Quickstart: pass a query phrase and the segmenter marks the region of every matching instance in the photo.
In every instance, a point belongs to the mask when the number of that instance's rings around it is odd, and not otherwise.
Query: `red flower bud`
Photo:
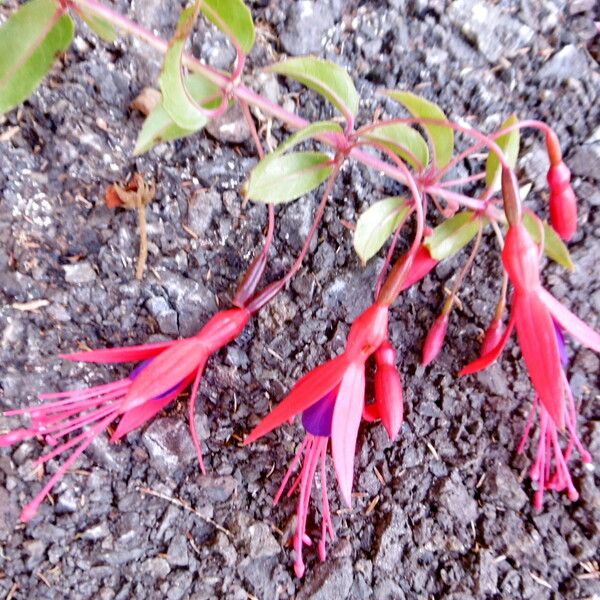
[[[435,321],[428,333],[423,347],[422,360],[422,365],[425,366],[429,365],[438,355],[443,345],[447,330],[449,319],[447,313],[442,313]]]
[[[485,356],[497,346],[501,339],[504,333],[504,326],[500,317],[496,317],[490,324],[485,334],[481,349],[480,356]]]
[[[415,255],[410,269],[401,288],[402,291],[407,289],[419,281],[424,277],[440,262],[431,256],[428,249],[425,245],[421,245]]]
[[[403,422],[403,392],[401,379],[395,364],[396,353],[392,346],[387,341],[382,343],[375,354],[377,369],[375,375],[375,402],[383,425],[392,441],[396,438]]]
[[[576,197],[570,184],[571,174],[567,166],[562,161],[558,165],[550,167],[547,177],[550,189],[550,214],[552,226],[562,239],[567,241],[571,239],[575,232],[577,227],[577,206]]]

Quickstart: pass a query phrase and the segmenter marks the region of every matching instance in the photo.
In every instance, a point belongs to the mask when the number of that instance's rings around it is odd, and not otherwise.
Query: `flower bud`
[[[401,291],[405,290],[422,279],[424,277],[440,262],[431,256],[427,247],[423,243],[417,251],[414,257],[413,262],[407,275],[401,287]]]
[[[548,172],[547,178],[550,189],[550,214],[552,226],[562,239],[567,241],[571,239],[575,232],[577,227],[577,204],[576,197],[570,184],[571,174],[567,166],[562,161],[557,165],[551,166]]]
[[[392,346],[386,340],[379,348],[375,354],[377,369],[375,375],[375,403],[383,425],[392,441],[396,438],[403,422],[403,392],[401,379],[395,364],[396,358],[396,353]]]
[[[495,317],[486,331],[485,334],[481,349],[480,356],[484,356],[491,352],[499,343],[503,335],[505,329],[501,317]]]
[[[449,319],[448,314],[443,312],[435,321],[428,333],[423,347],[422,360],[422,365],[425,366],[429,365],[438,355],[443,345],[447,330]]]

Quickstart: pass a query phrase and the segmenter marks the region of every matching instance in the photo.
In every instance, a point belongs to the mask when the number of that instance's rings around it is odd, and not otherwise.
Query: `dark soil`
[[[406,389],[406,419],[399,442],[390,444],[382,427],[364,427],[360,433],[353,512],[342,511],[335,490],[331,494],[338,537],[324,565],[307,549],[308,571],[303,581],[294,578],[289,540],[293,526],[294,498],[272,507],[272,498],[302,432],[290,425],[247,449],[238,442],[303,372],[340,351],[351,320],[368,305],[380,261],[361,268],[342,220],[354,220],[374,199],[397,190],[389,181],[354,164],[343,171],[312,252],[291,287],[251,322],[241,338],[210,360],[198,402],[208,476],[200,476],[185,422],[183,400],[117,446],[101,437],[58,487],[32,524],[19,525],[18,511],[41,487],[30,466],[43,447],[35,440],[1,451],[0,463],[0,595],[15,598],[169,598],[324,598],[455,598],[583,599],[599,597],[600,497],[598,472],[573,461],[579,502],[549,493],[541,515],[531,507],[532,487],[526,476],[530,459],[515,454],[532,396],[517,346],[511,344],[500,362],[479,376],[458,380],[453,374],[479,351],[478,338],[491,316],[500,282],[498,252],[491,240],[465,286],[442,355],[430,369],[417,367],[421,340],[443,303],[442,287],[450,281],[464,253],[405,294],[394,307],[391,328]],[[243,206],[238,189],[255,160],[251,142],[227,143],[205,133],[164,146],[137,160],[130,157],[143,118],[128,106],[143,87],[154,84],[160,57],[128,39],[107,47],[81,26],[73,48],[31,99],[0,122],[0,405],[5,408],[30,404],[39,393],[107,381],[126,374],[126,368],[95,367],[58,361],[56,354],[81,347],[115,346],[193,334],[219,306],[226,307],[244,267],[255,253],[266,218],[264,206]],[[552,264],[545,269],[546,286],[591,325],[600,326],[600,263],[597,256],[600,231],[600,101],[599,44],[593,37],[600,11],[594,0],[462,0],[293,3],[257,1],[252,6],[259,33],[251,64],[259,67],[282,53],[315,52],[348,67],[361,95],[364,119],[383,103],[374,93],[381,86],[409,88],[436,100],[451,117],[490,131],[511,113],[548,120],[560,134],[580,201],[580,230],[570,247],[577,270],[569,275]],[[135,213],[107,210],[102,199],[107,185],[137,171],[157,182],[157,200],[148,208],[150,266],[142,283],[134,280],[137,239]],[[573,345],[569,376],[581,404],[583,440],[600,460],[600,415],[597,356]],[[305,199],[278,209],[278,229],[267,277],[283,275],[308,229],[316,200]],[[536,184],[529,204],[545,214],[545,161],[539,137],[524,136],[520,175]],[[309,118],[329,117],[332,109],[298,86],[266,78],[262,89]],[[141,1],[118,7],[166,37],[174,29],[179,2]],[[194,50],[224,68],[233,56],[220,35],[206,26],[194,36]],[[185,501],[205,518],[140,491],[142,487]],[[50,303],[37,311],[19,311],[13,304],[41,299]],[[0,11],[4,16],[16,3],[9,1]],[[273,122],[273,136],[286,133]]]

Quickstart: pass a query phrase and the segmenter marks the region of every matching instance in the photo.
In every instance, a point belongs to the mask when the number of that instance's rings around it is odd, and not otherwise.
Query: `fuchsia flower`
[[[584,346],[600,352],[600,335],[579,319],[542,287],[539,272],[539,251],[522,222],[509,227],[502,256],[504,265],[514,288],[510,320],[498,344],[488,353],[461,370],[460,375],[473,373],[487,367],[499,357],[515,327],[522,353],[532,381],[540,400],[560,430],[565,427],[564,412],[565,396],[563,388],[561,363],[554,325],[554,321],[571,334]]]
[[[194,423],[196,395],[205,365],[210,355],[239,335],[248,321],[250,315],[246,309],[233,309],[220,312],[211,318],[198,334],[190,338],[162,343],[74,353],[61,356],[69,360],[99,363],[143,362],[125,378],[109,384],[76,390],[42,395],[40,399],[53,401],[45,404],[5,412],[5,416],[29,415],[32,422],[28,428],[18,429],[0,436],[0,446],[8,446],[32,437],[41,436],[48,445],[56,447],[37,460],[36,464],[42,464],[72,448],[76,448],[38,494],[22,511],[21,520],[27,522],[35,515],[42,501],[66,471],[104,429],[120,417],[119,423],[110,440],[117,440],[153,417],[193,382],[189,403],[189,418],[192,437],[202,471],[204,471],[201,449]],[[78,434],[64,442],[65,436],[78,431]]]
[[[546,490],[562,491],[566,490],[570,501],[576,501],[579,495],[573,483],[567,464],[574,449],[577,449],[584,463],[592,462],[591,455],[582,445],[577,430],[577,417],[575,401],[564,371],[568,364],[568,359],[563,336],[559,326],[555,326],[556,335],[561,363],[561,376],[564,391],[567,401],[564,408],[564,419],[568,436],[567,446],[564,450],[561,446],[556,425],[545,408],[539,404],[538,396],[535,397],[518,450],[519,454],[523,453],[528,442],[536,413],[539,409],[539,434],[535,461],[530,471],[530,478],[537,483],[537,488],[534,498],[534,506],[538,511],[542,509],[543,503],[543,495]]]
[[[290,466],[274,501],[278,501],[293,471],[304,457],[303,468],[288,494],[299,487],[300,493],[297,509],[298,522],[296,528],[294,545],[296,553],[295,570],[298,577],[303,575],[302,547],[311,543],[306,533],[306,526],[311,484],[319,464],[321,473],[323,523],[319,552],[324,561],[327,532],[333,540],[334,535],[326,492],[325,463],[326,450],[330,440],[334,467],[342,499],[350,508],[356,442],[361,418],[365,409],[365,362],[387,339],[388,308],[376,303],[368,309],[353,323],[344,353],[318,367],[299,380],[285,399],[249,434],[244,443],[251,443],[300,413],[306,436]],[[376,399],[377,408],[372,410],[369,419],[380,416],[389,432],[395,436],[402,420],[401,383],[390,372],[392,355],[384,345],[378,359],[378,371],[383,381],[392,382],[387,390],[380,384]]]
[[[575,497],[565,460],[571,453],[570,448],[562,456],[558,440],[558,430],[562,431],[566,428],[570,437],[569,448],[576,445],[585,458],[589,457],[582,449],[576,434],[576,417],[574,401],[561,364],[561,351],[555,328],[555,323],[575,337],[584,346],[600,353],[600,335],[579,319],[542,287],[539,272],[539,250],[521,222],[517,222],[509,227],[502,256],[504,265],[514,288],[510,320],[500,340],[493,349],[461,370],[460,375],[473,373],[487,367],[499,357],[515,327],[521,349],[536,395],[534,410],[539,402],[541,424],[540,441],[534,476],[540,483],[540,489],[568,489],[570,497]],[[556,465],[556,476],[550,477],[551,448],[553,448]],[[536,506],[541,506],[540,496],[536,496]]]

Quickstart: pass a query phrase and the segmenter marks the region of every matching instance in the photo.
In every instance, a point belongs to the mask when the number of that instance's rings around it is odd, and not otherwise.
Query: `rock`
[[[209,121],[206,127],[207,132],[221,142],[234,144],[240,144],[250,138],[251,134],[250,129],[237,102],[233,107],[230,108],[222,115]]]
[[[249,540],[249,556],[253,558],[262,558],[274,556],[281,552],[281,547],[273,535],[270,526],[265,523],[255,523],[248,528],[247,532],[247,536]]]
[[[107,522],[102,522],[87,529],[81,534],[82,539],[93,541],[97,541],[103,539],[108,536],[110,532],[108,526]]]
[[[586,53],[583,49],[579,49],[574,44],[569,44],[553,55],[539,71],[537,76],[538,80],[553,79],[562,82],[571,79],[587,80],[590,69]]]
[[[237,487],[237,482],[233,477],[225,476],[213,476],[209,474],[200,478],[198,484],[200,491],[205,498],[213,502],[224,502],[232,496]]]
[[[222,209],[221,195],[217,192],[213,190],[199,190],[190,197],[188,204],[188,226],[201,237],[204,237],[212,222],[213,214],[219,214]]]
[[[164,297],[159,296],[151,298],[146,302],[146,306],[151,315],[155,318],[161,332],[166,335],[170,335],[174,336],[178,335],[178,317],[176,311],[172,309]]]
[[[527,496],[513,471],[506,464],[499,463],[488,471],[481,487],[482,497],[487,500],[494,502],[499,502],[507,508],[518,511],[524,507],[528,500]]]
[[[405,515],[401,508],[396,506],[382,519],[378,532],[378,538],[375,543],[376,547],[373,563],[376,568],[382,569],[388,571],[393,571],[397,566],[404,552],[404,545],[400,540],[408,531],[408,525]]]
[[[302,0],[290,3],[284,28],[280,33],[280,40],[285,50],[289,54],[297,56],[320,52],[322,45],[322,40],[325,33],[333,24],[334,20],[333,14],[329,6],[319,1]]]
[[[476,582],[477,590],[481,596],[493,595],[497,592],[498,576],[497,566],[492,553],[486,550],[482,550],[479,554],[478,561],[478,576]]]
[[[577,148],[572,158],[568,160],[569,167],[574,175],[589,178],[596,181],[600,181],[600,127],[598,127],[588,139],[581,145]]]
[[[163,418],[153,421],[141,437],[150,455],[150,461],[153,467],[164,476],[172,476],[176,470],[181,469],[192,462],[196,456],[192,441],[186,423],[178,418]]]
[[[174,536],[169,545],[167,553],[167,560],[171,566],[179,566],[183,567],[188,566],[189,557],[188,557],[187,538],[183,535],[179,534]]]
[[[163,579],[170,573],[171,569],[167,560],[163,558],[159,557],[154,557],[148,559],[143,562],[142,566],[142,570],[146,573],[150,575],[155,579]]]
[[[64,265],[63,269],[65,273],[65,279],[67,283],[82,284],[93,282],[96,278],[96,274],[90,263],[83,261],[85,262],[80,262],[70,265]]]
[[[441,482],[434,496],[439,505],[446,509],[451,516],[462,524],[467,524],[476,520],[478,513],[478,507],[476,501],[470,496],[468,491],[464,485],[459,481],[457,476],[452,476]]]
[[[504,11],[484,1],[478,0],[457,0],[449,6],[448,14],[452,23],[461,30],[463,34],[469,41],[473,42],[489,62],[494,63],[498,62],[500,58],[511,58],[519,50],[527,46],[532,40],[535,32],[529,27],[518,20],[507,15]]]
[[[350,559],[343,559],[341,560],[329,560],[319,565],[315,570],[308,582],[302,587],[297,595],[297,600],[347,600],[353,581],[353,574],[352,563]]]

